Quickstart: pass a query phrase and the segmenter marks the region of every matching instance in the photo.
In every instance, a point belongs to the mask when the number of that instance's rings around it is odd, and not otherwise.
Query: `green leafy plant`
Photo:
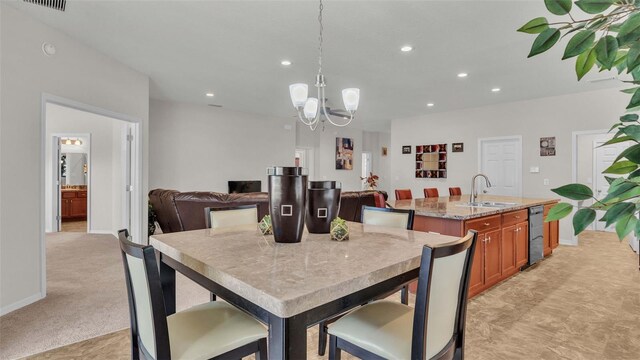
[[[265,215],[262,219],[258,224],[259,229],[263,235],[273,235],[272,223],[270,215]]]
[[[595,67],[600,71],[611,70],[631,75],[630,80],[622,81],[633,86],[623,92],[632,95],[625,112],[611,128],[610,132],[615,132],[612,138],[601,146],[624,142],[631,143],[603,173],[617,176],[605,176],[610,185],[607,195],[601,199],[596,199],[591,188],[582,184],[570,184],[551,190],[560,196],[577,201],[594,199],[593,205],[579,209],[573,216],[574,234],[578,234],[596,220],[596,210],[601,210],[605,212],[601,220],[608,226],[614,224],[618,237],[622,239],[632,232],[640,237],[640,223],[636,216],[640,209],[640,126],[639,115],[632,113],[640,110],[640,46],[640,0],[544,0],[547,10],[555,15],[568,17],[565,21],[550,22],[544,17],[538,17],[526,23],[517,31],[536,35],[528,57],[536,56],[550,49],[563,38],[571,35],[564,50],[563,60],[575,58],[575,72],[579,81]],[[545,221],[558,220],[572,214],[573,205],[566,202],[560,202],[551,209]],[[578,7],[582,13],[591,15],[584,19],[579,19],[570,13]]]
[[[330,235],[332,240],[340,241],[344,241],[349,239],[349,229],[347,224],[345,220],[337,216],[330,224]]]

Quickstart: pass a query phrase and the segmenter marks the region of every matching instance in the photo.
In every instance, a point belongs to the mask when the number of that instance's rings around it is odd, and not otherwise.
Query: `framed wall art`
[[[543,137],[541,138],[540,139],[540,156],[555,156],[556,154],[556,141],[555,137]]]
[[[447,148],[446,144],[435,144],[433,145],[420,145],[416,146],[415,177],[418,178],[447,178]]]
[[[464,150],[464,144],[462,143],[452,143],[452,152],[463,152]]]
[[[402,154],[411,154],[411,146],[409,145],[405,146],[402,146]]]
[[[353,145],[353,140],[350,138],[344,138],[336,137],[336,169],[341,170],[353,170],[353,152],[354,148]]]

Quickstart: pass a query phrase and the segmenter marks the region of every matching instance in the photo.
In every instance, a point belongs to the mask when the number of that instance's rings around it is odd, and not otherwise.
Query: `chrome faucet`
[[[490,181],[486,175],[480,173],[472,177],[472,190],[470,200],[471,204],[472,203],[476,202],[478,194],[477,195],[476,180],[478,177],[482,177],[485,179],[485,183],[487,187],[491,187],[492,186]]]

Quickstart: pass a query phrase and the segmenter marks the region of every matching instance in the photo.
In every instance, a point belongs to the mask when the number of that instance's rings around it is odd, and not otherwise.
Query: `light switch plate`
[[[550,183],[549,179],[544,179],[543,182],[544,185],[549,185]]]
[[[540,171],[538,166],[531,166],[530,169],[530,173],[539,173]]]

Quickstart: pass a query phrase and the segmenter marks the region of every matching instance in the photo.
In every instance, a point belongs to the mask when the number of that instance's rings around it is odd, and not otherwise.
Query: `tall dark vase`
[[[310,181],[308,188],[306,214],[306,224],[307,228],[310,233],[329,233],[331,221],[337,217],[339,212],[341,188],[340,182],[332,181]]]
[[[305,220],[305,210],[307,183],[307,175],[305,169],[298,167],[272,167],[267,170],[268,177],[269,199],[269,205],[274,237],[276,242],[283,243],[296,243],[301,241]]]

